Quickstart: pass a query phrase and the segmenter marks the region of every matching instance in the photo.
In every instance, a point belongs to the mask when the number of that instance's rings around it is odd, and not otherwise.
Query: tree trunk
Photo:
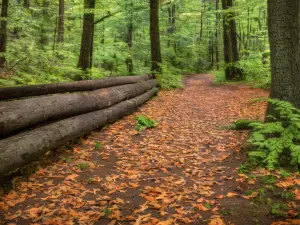
[[[162,63],[161,52],[160,40],[159,21],[159,0],[150,0],[150,30],[151,50],[151,54],[152,66],[151,70],[155,73],[159,73],[162,71],[160,65],[158,64]]]
[[[170,6],[168,8],[168,13],[169,19],[168,17],[169,22],[169,26],[168,30],[167,30],[170,37],[172,36],[175,31],[176,13],[176,7],[175,3],[170,2]],[[171,38],[169,38],[168,43],[168,47],[172,46],[171,45]],[[175,50],[175,45],[174,48]]]
[[[59,93],[71,92],[88,91],[92,91],[98,89],[127,84],[131,84],[151,79],[154,78],[150,75],[145,75],[141,76],[134,76],[112,77],[93,80],[79,81],[62,83],[52,84],[30,85],[26,86],[12,87],[4,88],[0,88],[0,100],[16,98],[43,95]]]
[[[90,92],[66,94],[46,96],[6,102],[2,102],[0,105],[0,137],[3,137],[33,126],[42,124],[46,122],[53,121],[57,119],[61,119],[106,108],[125,100],[138,96],[157,86],[157,80],[150,80],[142,83],[130,84],[103,89]]]
[[[219,10],[219,0],[216,0],[216,24],[215,39],[216,39],[215,42],[216,59],[216,69],[219,70],[219,45],[218,47],[219,41],[218,42],[219,37],[219,18],[220,18],[218,10]]]
[[[63,120],[41,127],[35,129],[0,141],[0,177],[23,166],[39,157],[48,151],[59,147],[74,139],[78,138],[88,133],[105,125],[113,122],[120,118],[133,112],[141,105],[150,99],[158,91],[155,88],[139,96],[123,102],[106,109],[93,112],[77,116]]]
[[[234,12],[230,11],[232,6],[233,6],[233,0],[222,0],[222,7],[224,11],[223,25],[224,53],[224,59],[226,64],[225,76],[226,74],[226,79],[231,80],[238,80],[243,79],[243,74],[242,70],[235,65],[239,60],[238,46],[237,43],[236,25],[234,15],[235,17]]]
[[[205,8],[205,4],[204,0],[202,0],[202,6],[201,10],[200,14],[201,12],[200,23],[200,34],[199,38],[200,36],[200,41],[202,40],[203,34],[203,30],[204,18]]]
[[[44,0],[42,4],[42,21],[40,33],[40,42],[42,45],[43,46],[47,45],[49,42],[48,30],[47,28],[49,20],[49,14],[48,16],[49,7],[49,2],[48,0]]]
[[[5,70],[6,58],[5,56],[7,43],[7,20],[8,10],[9,0],[2,0],[2,6],[1,13],[1,17],[5,19],[3,19],[1,20],[0,33],[0,72],[2,72]]]
[[[95,0],[84,0],[84,7],[86,11],[85,10],[83,21],[83,27],[81,45],[80,54],[78,63],[78,67],[85,71],[92,68],[92,63],[93,45],[94,25],[94,18]]]
[[[64,42],[64,0],[59,0],[59,11],[58,24],[57,43],[61,43]]]
[[[126,42],[128,46],[130,55],[126,58],[126,62],[127,70],[128,74],[133,74],[133,65],[132,52],[133,34],[133,1],[131,0],[129,4],[126,4],[126,13],[127,19],[126,17],[127,25]]]
[[[284,0],[268,0],[268,10],[269,30],[269,34],[271,54],[271,68],[272,72],[271,89],[271,98],[274,98],[291,102],[293,104],[300,109],[300,50],[298,46],[300,46],[300,1],[296,0],[292,0],[288,1]],[[268,112],[271,113],[271,107],[269,107]]]
[[[23,5],[24,8],[29,8],[30,7],[30,3],[29,0],[24,0]]]

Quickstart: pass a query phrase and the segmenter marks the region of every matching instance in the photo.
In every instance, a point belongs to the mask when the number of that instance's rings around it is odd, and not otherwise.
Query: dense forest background
[[[0,86],[7,86],[24,84],[45,83],[97,78],[107,76],[112,76],[151,73],[150,28],[150,7],[148,1],[138,0],[129,0],[125,1],[117,0],[102,1],[64,0],[51,1],[47,0],[10,0],[3,0],[2,5],[2,35],[4,31],[3,23],[7,24],[6,52],[1,53],[6,57],[1,69]],[[181,75],[206,71],[213,71],[217,76],[217,82],[225,79],[224,71],[227,65],[224,61],[224,53],[223,30],[226,25],[223,15],[234,15],[236,25],[239,55],[240,59],[236,66],[242,69],[244,78],[249,81],[254,81],[261,86],[268,86],[270,81],[269,47],[267,25],[267,3],[263,0],[236,0],[233,7],[225,9],[219,0],[165,0],[160,2],[159,14],[160,20],[160,36],[163,77],[162,84],[168,87],[175,87],[179,85]],[[91,16],[87,20],[94,20],[94,36],[92,42],[92,58],[90,68],[83,71],[79,62],[81,48],[87,47],[81,44],[85,16]],[[4,2],[8,2],[7,17],[3,9]],[[92,3],[91,8],[86,5]]]

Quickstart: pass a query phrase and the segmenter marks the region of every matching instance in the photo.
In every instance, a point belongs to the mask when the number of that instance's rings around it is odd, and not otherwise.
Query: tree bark
[[[29,8],[30,7],[30,3],[29,0],[24,0],[23,5],[24,8]]]
[[[8,10],[9,0],[2,0],[2,4],[1,15],[2,19],[0,24],[0,72],[3,72],[5,69],[6,57],[5,57],[7,42],[7,22]]]
[[[47,27],[48,27],[49,23],[49,0],[43,0],[42,7],[42,21],[40,33],[40,42],[43,47],[49,43],[49,37],[48,35],[49,31]]]
[[[65,9],[64,4],[64,0],[59,0],[59,9],[58,26],[58,30],[57,43],[61,43],[64,42],[64,11]]]
[[[223,26],[224,51],[224,58],[226,65],[227,63],[225,71],[226,79],[231,80],[238,80],[243,79],[243,74],[242,70],[235,65],[239,60],[239,55],[237,41],[236,25],[234,12],[230,11],[233,5],[233,0],[222,0],[222,7],[224,11]]]
[[[205,2],[206,1],[202,0],[202,6],[201,10],[200,14],[201,12],[200,23],[200,35],[199,33],[200,40],[201,42],[203,35],[203,28],[204,20],[205,6]]]
[[[32,85],[16,87],[0,88],[0,100],[24,97],[45,95],[50,94],[71,92],[88,91],[92,91],[98,89],[127,84],[133,84],[142,81],[148,80],[154,78],[150,75],[145,75],[141,76],[134,76],[112,77],[93,80],[80,81],[61,83],[54,84],[50,84]]]
[[[88,133],[105,125],[113,122],[120,118],[133,112],[141,105],[150,99],[158,91],[155,88],[139,96],[123,102],[106,109],[93,112],[77,116],[63,120],[41,127],[35,129],[0,141],[0,177],[23,166],[39,157],[48,151],[59,147],[74,139],[78,138]]]
[[[300,46],[300,1],[296,0],[284,1],[286,0],[268,0],[268,9],[269,35],[271,54],[271,69],[272,73],[271,88],[271,98],[274,98],[291,102],[293,104],[300,109],[300,50],[298,46]],[[267,112],[271,113],[271,107],[270,105]]]
[[[22,100],[18,100],[0,103],[0,137],[4,137],[8,135],[36,125],[40,125],[46,122],[52,121],[86,113],[106,108],[125,100],[135,97],[142,94],[158,85],[157,80],[150,80],[145,82],[134,84],[130,84],[103,89],[90,92],[67,94],[55,95],[32,98]]]
[[[150,30],[151,50],[151,54],[152,66],[151,70],[155,73],[159,73],[162,71],[160,65],[158,64],[162,63],[161,52],[160,40],[159,23],[159,0],[150,0]]]
[[[215,37],[215,43],[216,59],[216,69],[219,70],[219,44],[218,46],[219,42],[218,40],[219,38],[219,18],[220,18],[218,10],[219,10],[219,0],[216,0],[216,22],[215,26],[216,24]]]
[[[85,71],[92,68],[92,64],[93,46],[94,25],[94,18],[95,0],[84,0],[84,7],[85,11],[83,21],[83,27],[81,44],[80,57],[79,55],[78,67]]]
[[[126,36],[126,42],[128,46],[129,50],[129,55],[126,59],[126,65],[128,74],[133,74],[133,64],[132,53],[133,35],[133,1],[131,0],[130,1],[127,5],[126,3],[126,17],[127,26],[126,24],[127,29]]]

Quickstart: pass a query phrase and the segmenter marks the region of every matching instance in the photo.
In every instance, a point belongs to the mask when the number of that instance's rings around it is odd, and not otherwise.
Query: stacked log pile
[[[0,99],[5,100],[0,102],[0,177],[25,165],[35,160],[45,153],[69,142],[105,125],[115,121],[123,116],[131,113],[157,93],[157,82],[152,76],[133,76],[108,78],[91,81],[85,81],[57,84],[28,86],[8,88],[0,88]],[[30,98],[22,98],[31,96]]]

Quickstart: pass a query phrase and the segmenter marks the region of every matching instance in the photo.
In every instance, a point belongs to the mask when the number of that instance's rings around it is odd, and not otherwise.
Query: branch
[[[5,68],[7,69],[7,72],[13,70],[15,66],[16,66],[20,63],[27,59],[27,55],[26,57],[16,62],[12,67],[8,69],[9,68]]]
[[[117,11],[112,13],[109,11],[108,10],[107,15],[105,15],[99,19],[94,22],[94,25],[103,21],[107,18],[108,18],[117,14],[121,12],[122,11]]]

